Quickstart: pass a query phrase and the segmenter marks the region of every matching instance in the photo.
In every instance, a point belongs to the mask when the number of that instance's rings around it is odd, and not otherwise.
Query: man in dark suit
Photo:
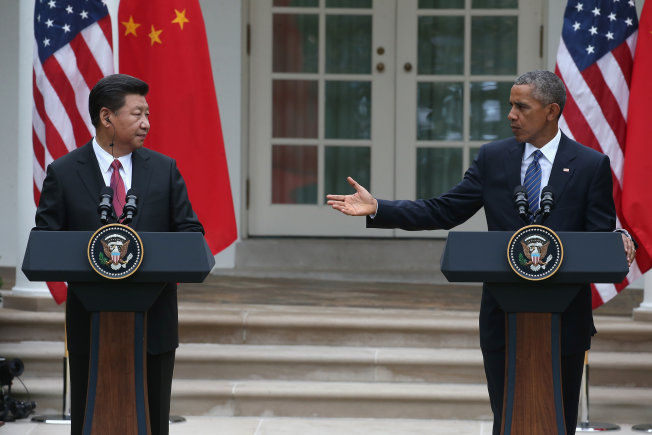
[[[377,200],[351,178],[349,182],[357,192],[352,195],[328,195],[328,204],[347,215],[367,216],[367,226],[375,228],[399,228],[407,230],[449,229],[463,223],[484,206],[489,231],[513,231],[522,227],[523,223],[514,205],[513,193],[516,186],[524,185],[527,169],[535,158],[536,151],[541,174],[541,187],[548,185],[554,192],[554,211],[544,224],[556,231],[613,231],[617,222],[612,192],[612,179],[608,157],[570,139],[559,130],[558,121],[564,106],[566,95],[563,82],[550,71],[534,71],[517,78],[511,90],[509,120],[514,137],[485,144],[460,183],[438,198],[412,201],[395,201]],[[562,376],[564,409],[568,434],[575,434],[584,352],[589,349],[591,337],[595,332],[592,315],[590,286],[586,285],[562,315]],[[491,295],[483,289],[480,316],[480,340],[494,421],[494,434],[500,434],[502,410],[505,361],[505,314]],[[623,240],[629,263],[633,260],[635,252],[632,240],[624,234]],[[540,187],[532,197],[538,207]]]
[[[149,128],[149,107],[145,98],[149,89],[145,82],[127,75],[115,74],[101,79],[92,89],[89,96],[89,109],[92,122],[96,129],[96,136],[90,142],[58,159],[48,166],[36,215],[36,230],[69,231],[94,231],[102,225],[97,210],[102,187],[110,185],[114,172],[113,161],[119,161],[118,171],[127,192],[131,187],[138,195],[138,211],[130,226],[137,231],[160,232],[193,231],[204,232],[191,206],[184,181],[179,172],[173,159],[142,147]],[[152,434],[167,434],[169,429],[169,417],[171,386],[178,336],[177,289],[175,283],[168,283],[147,314],[147,382],[150,422]],[[89,362],[90,316],[74,293],[75,284],[70,282],[66,310],[66,326],[71,374],[71,434],[81,433],[84,417]]]

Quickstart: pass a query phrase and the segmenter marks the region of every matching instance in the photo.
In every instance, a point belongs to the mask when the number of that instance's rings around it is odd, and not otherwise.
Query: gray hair
[[[538,70],[529,72],[523,74],[514,81],[514,85],[532,85],[532,96],[544,105],[555,103],[559,105],[560,109],[560,116],[563,111],[566,100],[566,90],[563,82],[558,76],[551,72],[546,70]]]

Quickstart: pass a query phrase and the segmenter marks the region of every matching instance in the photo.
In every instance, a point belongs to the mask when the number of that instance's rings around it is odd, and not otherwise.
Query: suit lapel
[[[92,141],[83,146],[77,159],[78,167],[78,174],[85,189],[89,195],[91,200],[99,203],[99,194],[102,188],[105,184],[92,145]]]
[[[134,189],[138,198],[138,208],[143,204],[143,199],[147,196],[151,177],[151,173],[148,160],[149,160],[149,155],[142,150],[137,150],[132,153],[132,189]],[[132,223],[131,227],[136,228],[141,214],[137,213]]]
[[[553,190],[555,202],[558,202],[562,196],[565,189],[573,175],[574,171],[574,161],[576,157],[576,151],[573,149],[571,140],[562,132],[559,146],[552,168],[548,184]]]
[[[511,194],[517,186],[521,185],[521,165],[525,144],[514,141],[514,143],[510,145],[507,156],[505,160],[505,169],[506,179],[510,193]]]

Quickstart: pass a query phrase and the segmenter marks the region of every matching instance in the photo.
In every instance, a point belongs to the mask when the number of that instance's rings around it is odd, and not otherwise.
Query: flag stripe
[[[70,125],[72,132],[72,138],[67,131],[66,141],[66,147],[70,150],[74,149],[78,143],[89,137],[89,132],[79,110],[78,103],[78,98],[76,98],[74,86],[80,86],[76,83],[78,77],[68,77],[62,68],[58,58],[62,58],[63,62],[74,62],[74,55],[68,46],[64,46],[43,64],[44,71],[47,76],[51,78],[49,82],[58,98],[58,102],[65,108],[65,115],[63,112],[61,118],[66,118]],[[71,55],[72,59],[65,59],[67,53]],[[71,83],[70,78],[74,81]]]
[[[620,149],[621,154],[624,147],[624,142],[626,122],[622,112],[619,109],[619,105],[616,99],[611,92],[600,68],[596,62],[581,73],[588,87],[595,98],[598,105],[592,109],[596,111],[601,111],[604,118],[608,124],[605,129],[610,128],[614,136],[615,143]]]
[[[609,156],[612,167],[616,167],[615,173],[619,181],[622,179],[622,168],[623,154],[616,137],[600,109],[599,104],[585,80],[570,56],[567,50],[563,40],[560,43],[557,60],[560,73],[562,78],[566,84],[569,94],[573,97],[578,108],[585,118],[596,139],[598,150]],[[586,144],[580,134],[576,135],[579,141]]]
[[[34,80],[33,95],[35,110],[43,121],[44,130],[44,134],[41,139],[42,143],[46,145],[49,150],[51,155],[55,158],[59,157],[67,153],[68,151],[61,137],[49,118],[45,109],[44,98]]]

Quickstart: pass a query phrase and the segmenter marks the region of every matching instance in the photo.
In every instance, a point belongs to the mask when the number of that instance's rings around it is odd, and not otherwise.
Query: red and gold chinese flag
[[[193,207],[205,228],[207,241],[214,254],[229,246],[237,237],[237,232],[226,157],[204,23],[198,0],[161,0],[155,1],[121,0],[118,13],[119,29],[119,72],[141,78],[151,86],[147,98],[150,108],[151,129],[144,146],[174,158],[186,182]]]

